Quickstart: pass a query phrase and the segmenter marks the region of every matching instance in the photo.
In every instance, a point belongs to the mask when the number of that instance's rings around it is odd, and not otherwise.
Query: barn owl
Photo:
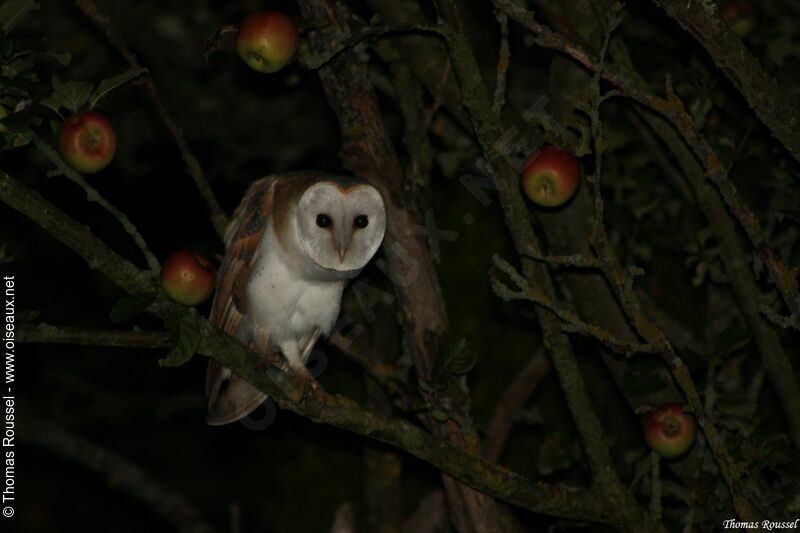
[[[363,180],[314,172],[296,172],[265,177],[253,183],[236,210],[225,235],[226,253],[219,271],[217,286],[210,317],[211,322],[246,345],[261,353],[282,353],[290,369],[311,378],[305,364],[317,339],[330,333],[338,317],[343,289],[348,280],[354,278],[376,253],[384,237],[387,219],[384,201],[376,188]],[[210,425],[228,424],[246,416],[264,401],[264,394],[228,369],[212,360],[209,364],[206,381]]]

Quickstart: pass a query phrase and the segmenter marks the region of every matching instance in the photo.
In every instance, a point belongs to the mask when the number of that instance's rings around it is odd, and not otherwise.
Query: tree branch
[[[487,437],[484,446],[484,455],[487,459],[498,462],[501,458],[504,447],[513,427],[513,415],[523,408],[528,399],[551,369],[550,361],[546,357],[543,349],[538,349],[522,370],[508,386],[496,405],[486,433]]]
[[[206,202],[210,210],[212,224],[218,236],[223,239],[228,223],[228,218],[216,198],[203,169],[198,160],[191,150],[182,130],[172,117],[149,74],[145,74],[142,78],[142,82],[162,122],[173,138],[194,181],[197,189]],[[100,12],[94,0],[75,0],[75,4],[106,36],[110,43],[123,57],[131,68],[138,69],[142,67],[136,56],[130,50],[122,38],[113,27],[109,18]]]
[[[736,223],[716,191],[706,182],[703,169],[676,131],[661,116],[639,107],[638,112],[645,124],[640,124],[645,142],[650,134],[646,128],[651,128],[676,159],[703,212],[720,243],[720,252],[725,269],[731,280],[731,286],[744,319],[756,342],[764,368],[768,373],[772,384],[781,400],[781,405],[796,447],[800,449],[800,388],[796,379],[792,363],[776,331],[761,314],[758,303],[763,296],[751,269],[748,268],[749,258],[745,245],[737,232]],[[634,69],[624,45],[619,43],[612,51],[617,65],[640,87],[647,87],[646,82]]]
[[[713,3],[693,0],[652,0],[655,4],[662,8],[669,16],[673,18],[703,46],[717,65],[744,97],[760,119],[772,132],[797,161],[800,161],[800,110],[792,103],[783,87],[765,71],[736,34],[720,18]]]
[[[428,381],[438,352],[440,337],[447,331],[448,321],[443,297],[429,249],[417,230],[421,225],[419,215],[406,199],[405,177],[400,162],[385,126],[369,76],[366,63],[358,54],[357,48],[341,54],[320,69],[320,76],[330,105],[337,116],[342,134],[342,157],[345,167],[368,180],[381,190],[387,203],[388,218],[393,221],[388,227],[383,247],[387,260],[387,275],[393,282],[403,319],[403,333],[406,347],[411,355],[418,378]],[[458,530],[464,533],[475,531],[497,531],[496,505],[490,498],[458,483],[449,476],[444,476],[443,481],[450,508],[450,516]],[[447,437],[452,444],[476,454],[477,432],[470,425],[470,401],[469,396],[452,386],[437,395],[427,395],[426,400],[432,407],[453,414],[462,424],[450,420],[443,424],[426,415],[423,422],[436,434]],[[334,41],[349,37],[354,16],[344,5],[326,0],[297,0],[304,16],[326,22],[325,26],[309,36],[313,46],[324,51]]]
[[[532,249],[539,255],[538,240],[530,225],[528,211],[520,195],[517,183],[517,170],[495,146],[502,135],[502,127],[492,110],[492,105],[469,41],[464,33],[464,25],[455,3],[449,0],[437,0],[436,6],[440,16],[447,25],[446,39],[455,71],[460,83],[465,104],[469,110],[475,132],[492,172],[510,233],[517,252],[521,255]],[[545,344],[552,355],[553,362],[579,433],[597,487],[607,507],[616,509],[615,523],[627,530],[649,529],[651,525],[646,515],[620,482],[603,437],[603,429],[587,395],[583,379],[568,340],[562,332],[559,319],[543,306],[536,306],[536,313],[545,338]],[[551,278],[544,265],[522,257],[523,274],[530,284],[539,287],[549,300],[553,300],[554,290]]]
[[[601,168],[601,154],[599,149],[603,141],[596,141],[601,133],[596,108],[601,100],[599,94],[599,79],[604,78],[623,89],[624,93],[665,116],[679,131],[687,143],[695,149],[695,154],[706,166],[707,172],[719,189],[729,208],[739,218],[754,243],[753,236],[747,229],[760,232],[757,220],[749,211],[750,219],[741,221],[742,204],[727,176],[721,163],[705,139],[696,132],[692,120],[668,83],[666,99],[662,99],[640,90],[623,81],[619,73],[610,73],[601,62],[597,63],[577,47],[569,44],[546,27],[539,25],[530,13],[504,0],[493,0],[498,7],[506,10],[510,17],[518,20],[537,34],[539,44],[564,52],[580,61],[586,68],[595,73],[593,80],[595,105],[591,112],[593,136],[596,142],[596,165]],[[604,260],[606,277],[614,289],[623,308],[640,336],[650,344],[658,348],[659,353],[670,369],[696,415],[709,441],[710,447],[729,489],[735,509],[744,520],[757,521],[758,515],[744,492],[740,470],[723,443],[715,425],[705,418],[702,404],[693,381],[686,367],[675,352],[664,334],[641,313],[630,281],[615,259],[602,226],[602,200],[597,189],[595,195],[596,218],[593,244],[599,257]],[[787,304],[798,299],[784,296]],[[797,284],[789,275],[783,281]],[[766,247],[762,234],[760,244]]]
[[[495,275],[491,274],[490,279],[492,287],[496,295],[506,301],[522,299],[528,300],[546,308],[563,323],[562,329],[567,332],[575,332],[598,340],[616,352],[629,355],[637,353],[654,353],[657,349],[652,345],[645,343],[633,343],[617,338],[613,333],[593,324],[586,323],[571,311],[560,307],[540,291],[529,284],[525,277],[520,274],[507,262],[496,256],[492,259],[494,266],[509,277],[517,285],[518,291],[513,291],[503,284]]]
[[[108,330],[67,327],[58,327],[50,324],[42,323],[34,325],[23,323],[17,326],[16,334],[19,341],[25,343],[70,344],[90,346],[124,347],[141,348],[161,348],[169,346],[170,338],[170,333],[165,331]]]
[[[58,171],[64,175],[71,181],[75,183],[85,191],[87,199],[98,204],[114,217],[128,234],[132,237],[144,256],[151,271],[157,274],[160,270],[160,264],[149,248],[146,242],[136,227],[125,214],[103,197],[95,188],[90,185],[82,175],[67,165],[56,151],[32,131],[28,131],[25,135],[42,153],[52,163],[57,167]]]
[[[754,248],[759,264],[765,265],[769,274],[768,279],[777,288],[790,311],[793,326],[800,331],[800,295],[798,287],[796,270],[789,267],[772,251],[756,216],[742,200],[728,177],[724,164],[705,138],[697,132],[693,119],[672,89],[671,82],[667,80],[666,99],[656,96],[630,82],[628,77],[609,67],[600,70],[601,77],[621,90],[626,95],[663,116],[677,129],[684,141],[692,150],[705,169],[707,176],[716,186],[725,204],[743,228]],[[537,44],[564,53],[577,61],[591,72],[598,72],[598,63],[579,47],[568,42],[548,28],[538,23],[530,12],[508,0],[492,0],[497,7],[511,18],[534,32]]]
[[[476,489],[530,511],[578,520],[608,523],[614,521],[615,511],[606,507],[591,490],[569,487],[554,487],[527,479],[475,454],[464,451],[404,420],[387,416],[365,408],[345,396],[307,394],[307,380],[279,369],[220,331],[205,319],[199,319],[201,339],[199,352],[222,363],[277,401],[280,406],[316,422],[343,429],[399,448]],[[25,215],[80,255],[91,266],[129,293],[152,289],[152,279],[136,270],[134,266],[111,250],[90,232],[32,190],[0,171],[0,200]],[[174,314],[196,312],[173,302],[160,301],[150,307],[150,311],[163,318]]]
[[[0,170],[0,200],[34,221],[58,240],[75,251],[85,259],[89,267],[99,272],[129,293],[140,292],[155,292],[157,286],[153,275],[141,272],[130,262],[109,248],[91,232],[89,228],[78,223],[34,191]]]

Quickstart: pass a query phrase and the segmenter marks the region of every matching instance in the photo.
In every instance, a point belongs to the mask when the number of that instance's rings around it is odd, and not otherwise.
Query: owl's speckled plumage
[[[280,351],[294,371],[307,372],[304,365],[319,336],[330,334],[338,315],[345,282],[356,276],[377,251],[385,233],[386,213],[382,198],[374,187],[362,180],[314,172],[295,172],[266,177],[252,184],[236,211],[225,236],[226,254],[219,271],[217,288],[210,317],[210,321],[243,343],[265,353]],[[211,360],[209,365],[206,384],[209,406],[208,423],[214,425],[230,423],[247,415],[265,399],[265,395],[223,366]]]

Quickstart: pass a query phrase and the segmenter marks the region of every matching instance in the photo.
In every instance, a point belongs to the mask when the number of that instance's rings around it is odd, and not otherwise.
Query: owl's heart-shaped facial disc
[[[384,201],[376,188],[366,183],[346,184],[322,181],[313,185],[304,192],[296,210],[298,237],[305,251],[315,264],[323,268],[336,271],[356,271],[362,269],[374,255],[382,242],[386,228],[386,213]]]

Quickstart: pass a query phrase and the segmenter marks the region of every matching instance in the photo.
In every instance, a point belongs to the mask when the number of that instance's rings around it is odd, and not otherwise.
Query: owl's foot
[[[255,342],[251,341],[248,344],[248,349],[262,357],[265,360],[271,363],[279,366],[283,366],[284,360],[280,353],[273,351],[265,351],[258,346]]]
[[[300,400],[304,400],[310,396],[308,395],[313,395],[316,402],[321,408],[325,405],[327,396],[321,385],[311,374],[307,368],[305,366],[298,368],[291,367],[292,369],[298,376],[302,378],[303,384],[303,392]]]

